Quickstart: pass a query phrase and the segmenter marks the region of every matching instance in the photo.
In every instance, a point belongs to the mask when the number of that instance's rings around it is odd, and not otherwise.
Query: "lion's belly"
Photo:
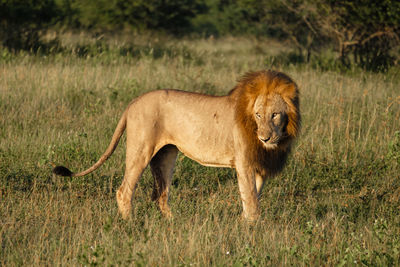
[[[175,124],[175,129],[179,130],[172,132],[169,135],[173,144],[185,155],[190,158],[205,166],[226,167],[234,167],[234,145],[232,139],[231,129],[227,129],[224,126],[211,121],[205,126],[198,123],[194,120],[187,119],[180,121],[179,126]]]
[[[186,125],[186,127],[181,127],[182,131],[179,131],[174,134],[174,143],[183,154],[192,159],[205,166],[226,167],[234,167],[234,145],[232,139],[231,129],[227,129],[223,125],[215,124],[214,122],[210,122],[206,127],[197,125],[196,123],[191,123],[191,125]],[[186,128],[186,131],[182,130]]]
[[[186,156],[202,165],[212,167],[226,167],[233,168],[234,166],[234,162],[233,158],[227,150],[226,153],[220,153],[224,151],[219,150],[218,152],[210,151],[210,150],[206,152],[204,150],[200,151],[193,150],[193,149],[189,150],[185,150],[185,148],[183,147],[177,146],[180,151]]]
[[[185,155],[190,158],[205,166],[228,167],[233,167],[234,163],[234,151],[232,137],[232,127],[234,118],[231,104],[226,97],[216,97],[172,91],[166,91],[162,96],[159,107],[162,120],[160,126],[163,130],[162,139],[166,142],[173,144]]]

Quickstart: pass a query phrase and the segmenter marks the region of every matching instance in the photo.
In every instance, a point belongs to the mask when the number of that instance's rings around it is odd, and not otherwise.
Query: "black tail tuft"
[[[53,169],[53,173],[57,175],[64,176],[72,176],[73,173],[67,168],[63,166],[57,166]]]

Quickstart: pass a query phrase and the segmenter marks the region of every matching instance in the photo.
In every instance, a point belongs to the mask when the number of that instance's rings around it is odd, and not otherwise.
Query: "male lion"
[[[299,95],[297,86],[288,76],[280,72],[268,70],[248,73],[241,78],[235,88],[225,96],[212,96],[175,90],[159,90],[146,93],[131,102],[120,119],[107,150],[93,166],[83,172],[73,173],[60,165],[53,170],[54,174],[77,177],[85,175],[95,170],[110,157],[117,145],[125,129],[127,133],[126,168],[123,182],[116,194],[119,210],[123,218],[130,216],[132,195],[145,168],[150,162],[151,169],[154,179],[153,200],[158,200],[159,208],[164,215],[172,216],[168,203],[168,195],[174,166],[178,151],[205,166],[236,168],[244,216],[247,220],[254,221],[259,216],[258,197],[267,177],[277,174],[284,166],[292,141],[298,134],[300,126]]]

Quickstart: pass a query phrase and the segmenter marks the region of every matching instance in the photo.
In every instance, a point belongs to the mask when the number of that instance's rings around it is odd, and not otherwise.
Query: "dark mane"
[[[255,162],[256,171],[262,175],[273,175],[281,171],[286,161],[291,145],[293,139],[297,137],[300,129],[299,94],[297,86],[292,79],[283,73],[269,70],[246,73],[238,82],[235,88],[229,92],[229,96],[233,98],[236,104],[235,111],[235,118],[246,144],[247,153],[249,162]],[[261,95],[267,96],[271,94],[279,94],[288,106],[288,123],[286,127],[286,136],[279,142],[277,150],[266,150],[257,137],[257,126],[252,113],[254,103],[257,97]]]

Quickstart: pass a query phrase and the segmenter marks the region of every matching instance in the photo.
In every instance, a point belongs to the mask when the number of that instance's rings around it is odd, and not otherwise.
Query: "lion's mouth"
[[[260,137],[259,135],[259,140],[263,143],[267,144],[271,139],[270,137],[265,137],[267,138],[263,137]]]
[[[277,148],[278,144],[278,140],[276,139],[271,139],[271,137],[266,137],[268,138],[262,137],[258,136],[260,137],[258,137],[259,139],[266,149],[273,149]]]

